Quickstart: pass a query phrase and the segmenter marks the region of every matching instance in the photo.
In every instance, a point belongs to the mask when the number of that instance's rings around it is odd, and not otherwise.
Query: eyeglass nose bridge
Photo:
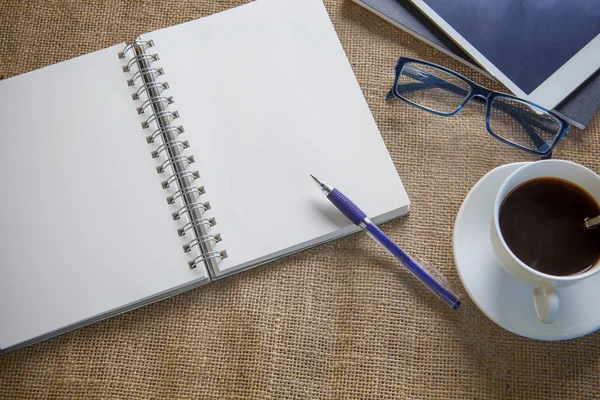
[[[474,99],[481,100],[485,102],[487,102],[493,93],[492,91],[484,87],[478,86],[473,86],[472,89],[471,96],[470,94],[470,99]]]

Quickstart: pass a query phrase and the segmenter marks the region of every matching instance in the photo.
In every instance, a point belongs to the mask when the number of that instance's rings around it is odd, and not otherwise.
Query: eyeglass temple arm
[[[416,91],[436,88],[440,88],[457,95],[464,97],[468,95],[469,91],[443,79],[421,71],[421,74],[411,74],[408,70],[403,73],[411,78],[421,81],[406,84],[398,85],[397,90],[400,95]],[[499,103],[494,106],[512,116],[523,128],[527,132],[538,151],[543,151],[543,149],[548,147],[547,143],[531,128],[531,125],[544,129],[544,126],[540,126],[534,118],[526,117],[527,113],[520,109],[503,103]],[[477,97],[473,99],[481,104],[486,102],[483,98]],[[392,89],[387,96],[388,99],[395,97]],[[529,119],[529,122],[524,120]]]

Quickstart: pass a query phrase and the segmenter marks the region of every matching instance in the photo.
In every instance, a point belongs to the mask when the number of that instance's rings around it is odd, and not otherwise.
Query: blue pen
[[[441,282],[447,283],[444,277],[420,259],[420,264],[414,260],[389,238],[350,200],[339,191],[332,187],[321,181],[311,174],[311,176],[333,205],[383,247],[402,264],[418,279],[436,295],[454,309],[457,309],[461,303],[458,297],[445,287]],[[424,269],[424,268],[429,268],[429,273]],[[430,274],[438,275],[435,277]]]

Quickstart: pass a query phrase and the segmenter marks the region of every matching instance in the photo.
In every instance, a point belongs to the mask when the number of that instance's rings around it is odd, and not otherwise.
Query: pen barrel
[[[442,283],[445,279],[436,271],[432,271],[438,276],[433,276],[425,270],[424,265],[420,265],[382,232],[377,226],[372,223],[368,223],[363,229],[376,241],[380,244],[393,256],[399,261],[418,279],[443,301],[454,309],[458,308],[461,303],[458,297]]]
[[[358,225],[367,217],[365,213],[360,210],[353,202],[336,189],[333,189],[327,196],[328,199],[348,218],[355,224]]]

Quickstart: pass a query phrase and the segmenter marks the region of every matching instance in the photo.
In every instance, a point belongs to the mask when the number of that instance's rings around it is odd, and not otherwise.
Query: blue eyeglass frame
[[[569,123],[559,116],[543,107],[524,99],[508,94],[492,90],[476,83],[456,72],[442,66],[426,61],[405,57],[400,57],[395,67],[395,78],[393,87],[389,92],[386,98],[388,99],[396,98],[418,108],[440,116],[448,117],[456,115],[471,100],[481,101],[486,103],[486,127],[489,134],[496,139],[502,142],[535,155],[545,158],[550,158],[555,147],[566,135],[570,127]],[[443,71],[460,79],[469,85],[470,90],[465,99],[456,110],[450,113],[444,113],[422,106],[403,97],[398,91],[398,84],[401,71],[406,63],[420,64],[433,67]],[[549,147],[537,134],[530,126],[524,126],[525,121],[522,120],[526,117],[520,109],[507,110],[516,114],[520,114],[517,120],[529,134],[535,143],[534,136],[537,136],[543,143],[546,148],[542,151],[537,151],[512,142],[498,135],[491,130],[490,125],[490,113],[493,100],[497,98],[504,98],[517,100],[532,106],[547,113],[558,120],[561,125],[560,130]],[[445,90],[465,90],[440,78],[435,77],[437,81],[431,82],[431,87],[441,88]],[[424,89],[422,83],[418,83],[414,88],[408,88],[407,92]]]

